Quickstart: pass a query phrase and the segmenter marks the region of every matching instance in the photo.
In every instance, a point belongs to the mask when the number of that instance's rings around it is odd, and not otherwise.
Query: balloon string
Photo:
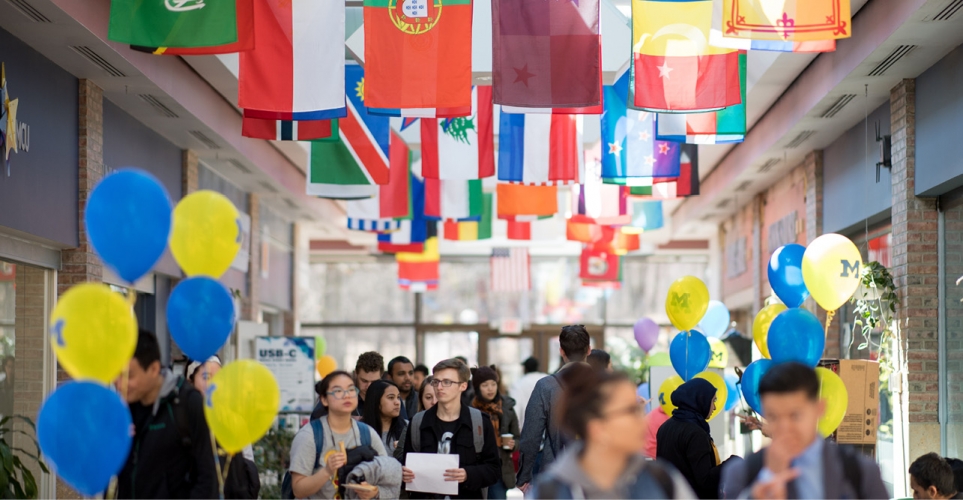
[[[218,454],[218,450],[214,434],[211,432],[209,433],[213,452],[216,471],[218,481],[219,491],[219,496],[220,500],[224,500],[224,491],[225,479],[222,474],[222,470]]]
[[[830,327],[834,318],[836,311],[827,311],[827,318],[825,328],[825,332],[828,337]]]

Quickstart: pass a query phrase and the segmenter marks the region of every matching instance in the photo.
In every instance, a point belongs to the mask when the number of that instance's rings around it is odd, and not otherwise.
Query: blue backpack
[[[320,456],[323,450],[324,437],[323,426],[320,419],[310,420],[313,433],[315,445],[315,462],[312,470],[318,469],[320,465]],[[287,500],[292,500],[296,498],[293,492],[293,486],[291,473],[289,469],[284,475],[281,486],[281,498]],[[360,437],[360,447],[371,446],[371,432],[368,426],[362,422],[356,422]]]

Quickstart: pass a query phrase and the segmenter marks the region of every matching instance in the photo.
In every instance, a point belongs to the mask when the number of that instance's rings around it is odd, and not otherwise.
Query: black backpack
[[[230,462],[227,478],[224,485],[224,499],[257,499],[260,491],[260,481],[258,471],[255,463],[240,454],[236,454]],[[178,383],[178,395],[169,403],[183,444],[187,449],[192,447],[192,443],[189,419],[186,407],[182,402],[186,401],[190,387],[181,379]],[[226,457],[218,455],[222,469],[226,464]]]
[[[360,450],[371,449],[371,432],[368,426],[362,422],[356,422],[359,432],[360,446],[348,450],[348,462],[345,467],[339,470],[339,484],[344,485],[346,475],[353,469],[353,466],[363,460],[365,453]],[[310,421],[313,433],[315,445],[315,459],[313,470],[320,466],[320,459],[323,449],[324,437],[323,426],[320,419]],[[296,498],[293,492],[293,482],[290,470],[287,470],[283,477],[281,487],[281,498],[287,500],[292,500]],[[339,489],[342,499],[344,496],[344,488],[342,485]],[[373,455],[366,459],[368,460],[373,459]],[[352,458],[356,462],[352,465]]]

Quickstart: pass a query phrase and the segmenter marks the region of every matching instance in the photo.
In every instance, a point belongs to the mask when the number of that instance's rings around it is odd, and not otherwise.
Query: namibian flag
[[[712,0],[634,0],[632,12],[633,24],[633,62],[635,81],[634,107],[651,111],[674,112],[687,112],[715,110],[740,103],[739,62],[737,51],[709,46],[708,41],[712,18]]]
[[[368,74],[368,103],[374,108],[467,108],[471,106],[472,63],[472,0],[364,0],[364,35],[365,67]]]
[[[349,90],[347,96],[347,117],[334,121],[331,138],[312,141],[309,168],[308,194],[325,198],[342,199],[356,199],[374,196],[380,185],[389,184],[389,149],[390,127],[388,117],[371,115],[365,110],[363,96],[364,69],[357,65],[349,65],[345,71],[346,86]]]
[[[656,139],[665,141],[683,142],[693,144],[711,144],[734,143],[743,142],[747,130],[746,115],[746,61],[747,57],[745,51],[739,53],[741,103],[716,111],[700,113],[658,113],[656,117]]]
[[[584,171],[584,155],[581,130],[582,117],[575,115],[513,114],[502,112],[500,118],[498,171],[498,181],[536,185],[553,185],[576,184],[582,181]]]

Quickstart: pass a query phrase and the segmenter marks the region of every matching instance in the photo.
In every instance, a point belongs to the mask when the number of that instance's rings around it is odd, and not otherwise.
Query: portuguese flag
[[[365,72],[365,105],[374,108],[450,108],[471,106],[472,70],[471,66],[472,0],[364,0]]]

